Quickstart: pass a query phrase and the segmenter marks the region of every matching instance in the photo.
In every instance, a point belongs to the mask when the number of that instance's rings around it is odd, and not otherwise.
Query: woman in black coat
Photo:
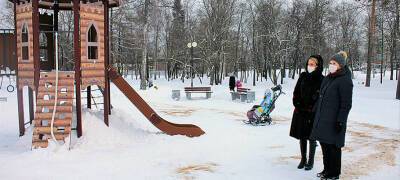
[[[229,79],[229,87],[230,91],[234,91],[235,89],[236,82],[235,78],[236,77],[232,74]]]
[[[341,172],[341,149],[345,143],[345,137],[348,115],[352,106],[352,97],[353,85],[351,77],[351,73],[346,63],[347,55],[345,52],[339,52],[332,57],[329,64],[329,74],[323,81],[320,92],[320,96],[318,100],[312,132],[310,138],[317,140],[320,142],[323,154],[323,158],[324,170],[316,175],[323,179],[338,179]]]
[[[301,73],[294,90],[293,97],[293,104],[295,108],[293,115],[290,131],[290,136],[300,140],[301,161],[298,166],[299,170],[305,167],[305,170],[311,170],[313,167],[316,144],[316,140],[309,140],[309,156],[308,163],[306,158],[307,152],[307,141],[310,135],[313,123],[313,119],[314,115],[313,108],[319,96],[319,92],[322,81],[324,77],[322,74],[323,66],[323,58],[319,55],[312,55],[308,60],[306,66],[306,72]]]

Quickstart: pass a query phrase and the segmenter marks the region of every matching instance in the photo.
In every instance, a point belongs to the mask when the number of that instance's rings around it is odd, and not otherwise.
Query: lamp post
[[[190,77],[191,75],[191,87],[193,87],[193,48],[197,47],[197,43],[195,42],[191,42],[187,44],[187,47],[190,48],[191,60]]]

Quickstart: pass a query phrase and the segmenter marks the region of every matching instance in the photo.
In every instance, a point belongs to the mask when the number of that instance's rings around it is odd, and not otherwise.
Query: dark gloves
[[[338,133],[342,131],[343,127],[343,123],[341,122],[336,122],[336,128],[335,126],[337,133]]]

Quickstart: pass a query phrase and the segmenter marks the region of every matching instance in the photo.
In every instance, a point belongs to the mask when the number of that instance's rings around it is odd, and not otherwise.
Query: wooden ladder
[[[36,106],[35,117],[33,123],[34,125],[32,141],[32,148],[44,148],[48,147],[48,140],[52,138],[51,133],[51,122],[55,99],[55,90],[56,72],[41,72],[36,102]],[[58,90],[57,105],[54,123],[53,128],[53,132],[55,137],[57,141],[61,141],[65,142],[65,138],[69,136],[71,129],[73,108],[74,90],[74,72],[70,72],[60,71],[58,76]]]

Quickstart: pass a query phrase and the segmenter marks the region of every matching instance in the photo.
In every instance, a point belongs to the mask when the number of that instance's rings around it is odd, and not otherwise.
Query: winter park
[[[360,179],[364,180],[399,179],[400,173],[400,0],[157,0],[0,0],[0,179],[9,180],[30,179],[34,180],[53,179],[181,179],[185,180],[204,179],[226,180],[302,179],[309,180]]]

